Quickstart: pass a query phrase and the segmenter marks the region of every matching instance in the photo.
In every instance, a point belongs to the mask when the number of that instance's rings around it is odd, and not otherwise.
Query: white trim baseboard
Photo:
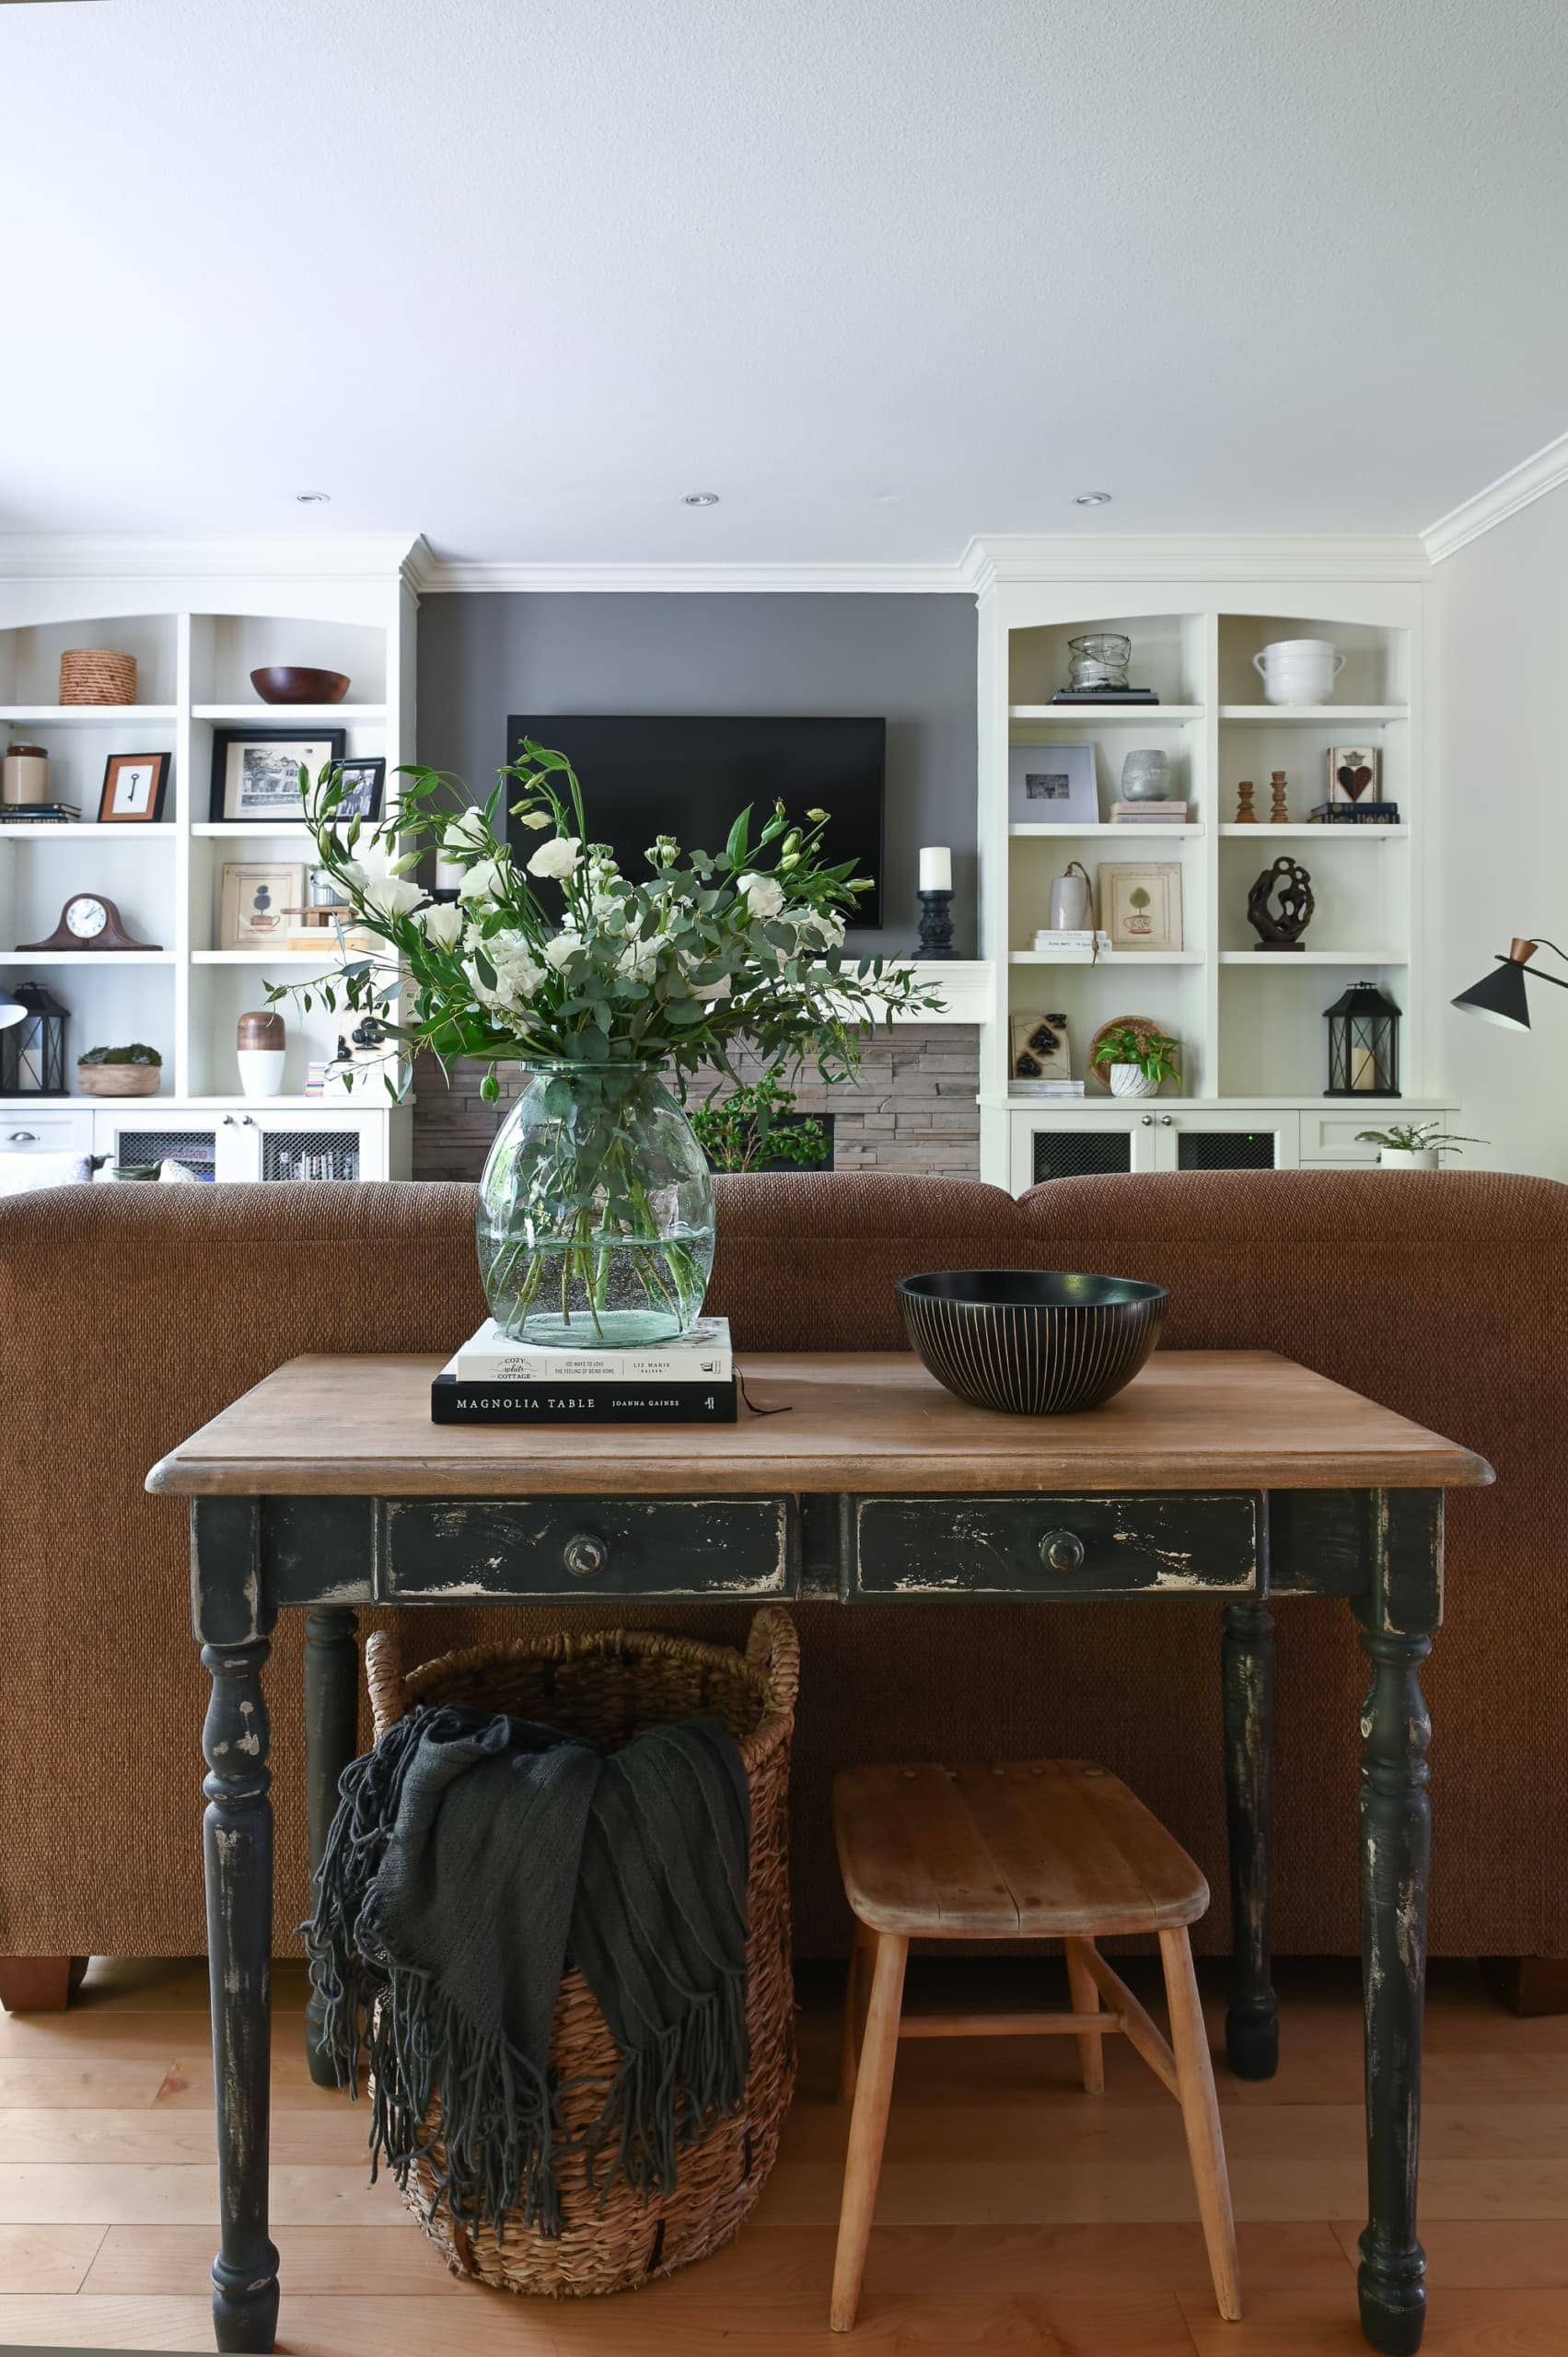
[[[1568,480],[1568,434],[1550,443],[1425,528],[1419,537],[1431,563],[1435,564]]]

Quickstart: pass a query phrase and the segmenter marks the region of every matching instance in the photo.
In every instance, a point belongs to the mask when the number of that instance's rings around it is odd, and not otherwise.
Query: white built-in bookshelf
[[[41,577],[6,582],[0,610],[0,741],[40,744],[49,752],[51,794],[80,807],[79,821],[46,826],[0,819],[0,982],[40,981],[67,1008],[67,1097],[0,1097],[0,1152],[34,1145],[144,1160],[158,1144],[200,1161],[207,1145],[220,1177],[400,1176],[408,1170],[410,1107],[306,1097],[308,1065],[331,1056],[342,1024],[319,1009],[285,1008],[289,1042],[282,1093],[251,1100],[241,1093],[235,1045],[238,1015],[266,1005],[265,985],[320,968],[317,958],[220,947],[219,904],[224,864],[277,861],[309,868],[314,850],[304,825],[213,820],[211,795],[215,731],[226,727],[343,729],[345,758],[382,756],[393,801],[398,762],[412,758],[413,707],[412,598],[394,561],[337,578],[170,578],[166,585]],[[173,756],[160,823],[99,824],[98,813],[107,758],[142,751]],[[62,706],[57,700],[60,654],[83,645],[112,648],[136,656],[138,702],[128,706]],[[110,897],[133,937],[159,945],[148,951],[25,951],[17,945],[51,935],[67,898],[84,890]],[[158,1095],[107,1100],[80,1094],[75,1059],[87,1047],[150,1043],[164,1058]],[[267,705],[250,684],[252,668],[287,662],[348,674],[347,700],[328,706]],[[187,601],[148,610],[148,586]],[[118,602],[141,593],[136,611]]]
[[[1244,1167],[1376,1159],[1355,1131],[1452,1108],[1434,1068],[1422,885],[1431,847],[1423,778],[1423,588],[1415,578],[1067,578],[1059,555],[1032,561],[1027,544],[1013,544],[981,592],[980,655],[981,945],[996,977],[981,1064],[982,1171],[1014,1189],[1075,1170]],[[1173,862],[1181,870],[1181,948],[1113,951],[1091,964],[1039,956],[1030,945],[1048,919],[1051,882],[1076,858],[1096,884],[1113,862]],[[1400,1102],[1328,1098],[1327,1008],[1351,982],[1372,980],[1400,1007]],[[1016,824],[1009,811],[1008,769],[1014,745],[1093,747],[1101,819],[1095,824]],[[1116,1099],[1086,1071],[1090,1040],[1103,1023],[1139,1015],[1181,1040],[1182,1075],[1150,1100]],[[1044,1012],[1064,1015],[1084,1100],[1043,1102],[1011,1087],[1010,1016]],[[1132,640],[1130,683],[1157,691],[1157,707],[1061,707],[1050,700],[1067,682],[1070,638],[1107,631]],[[1331,703],[1284,708],[1263,703],[1252,656],[1272,639],[1330,638],[1346,657]],[[1298,953],[1261,954],[1247,919],[1248,892],[1258,874],[1283,853],[1308,868],[1317,907]],[[1381,796],[1400,806],[1398,827],[1311,824],[1324,793],[1330,748],[1375,745],[1382,757]],[[1163,748],[1188,823],[1107,824],[1127,751]],[[1271,824],[1271,772],[1286,772],[1289,822]],[[1237,824],[1237,784],[1251,779],[1257,824]]]

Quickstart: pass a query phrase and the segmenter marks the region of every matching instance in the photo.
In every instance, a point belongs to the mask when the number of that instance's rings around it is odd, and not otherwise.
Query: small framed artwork
[[[1332,748],[1328,750],[1326,799],[1330,806],[1353,805],[1360,802],[1376,803],[1380,799],[1380,750],[1376,746],[1366,748]]]
[[[302,904],[305,871],[301,865],[238,864],[224,864],[221,873],[218,946],[224,950],[279,949],[285,946]]]
[[[1061,1013],[1015,1014],[1010,1016],[1011,1068],[1013,1081],[1026,1085],[1046,1082],[1066,1082],[1072,1078],[1067,1017]]]
[[[1101,926],[1109,935],[1112,951],[1176,952],[1183,947],[1181,871],[1179,863],[1101,865],[1098,872]]]
[[[1099,823],[1095,750],[1092,744],[1012,745],[1009,751],[1009,823],[1015,825],[1060,825],[1092,826]]]
[[[380,818],[387,761],[383,758],[346,760],[338,766],[343,792],[337,814],[340,819],[359,819],[373,821]]]
[[[161,819],[171,759],[168,752],[112,755],[107,761],[99,812],[99,823],[158,823]]]
[[[345,740],[343,729],[214,729],[210,818],[214,820],[300,821],[305,817],[298,773],[303,764],[312,783],[323,766],[342,761]]]

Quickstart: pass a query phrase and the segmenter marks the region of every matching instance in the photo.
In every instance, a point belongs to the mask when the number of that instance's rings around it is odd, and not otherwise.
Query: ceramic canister
[[[1266,702],[1280,704],[1316,703],[1330,701],[1334,682],[1346,659],[1329,641],[1307,639],[1271,643],[1251,659],[1261,679]]]
[[[242,1092],[247,1097],[263,1097],[279,1094],[283,1083],[286,1049],[286,1030],[283,1016],[274,1010],[241,1013],[237,1030],[237,1058]]]
[[[1088,877],[1077,862],[1073,862],[1063,874],[1052,882],[1050,899],[1050,925],[1052,930],[1071,932],[1090,928],[1092,898]]]
[[[35,807],[52,800],[49,779],[49,757],[46,749],[40,746],[12,744],[6,749],[0,768],[0,803],[12,807]]]

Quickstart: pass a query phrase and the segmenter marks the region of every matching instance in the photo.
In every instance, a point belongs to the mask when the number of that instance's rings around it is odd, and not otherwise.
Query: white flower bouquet
[[[481,1186],[480,1255],[493,1312],[510,1334],[560,1343],[645,1342],[684,1330],[698,1312],[712,1255],[712,1200],[704,1158],[658,1075],[668,1074],[681,1093],[705,1064],[734,1075],[729,1050],[742,1041],[781,1079],[811,1063],[830,1081],[853,1075],[865,1024],[941,1008],[940,996],[887,960],[845,961],[845,924],[869,882],[823,856],[824,810],[792,820],[779,803],[753,835],[752,811],[739,814],[721,852],[688,851],[664,834],[646,851],[646,877],[628,878],[607,847],[591,842],[580,784],[564,756],[530,742],[481,808],[447,773],[411,767],[399,810],[373,835],[338,822],[343,786],[333,769],[304,790],[319,856],[354,911],[354,929],[384,944],[384,955],[349,956],[330,974],[268,992],[376,1014],[404,1086],[412,1051],[488,1060],[482,1094],[494,1102],[500,1062],[532,1066],[535,1074],[497,1140]],[[463,871],[457,900],[435,900],[413,877],[432,850]],[[507,841],[507,813],[534,845],[516,854]]]

